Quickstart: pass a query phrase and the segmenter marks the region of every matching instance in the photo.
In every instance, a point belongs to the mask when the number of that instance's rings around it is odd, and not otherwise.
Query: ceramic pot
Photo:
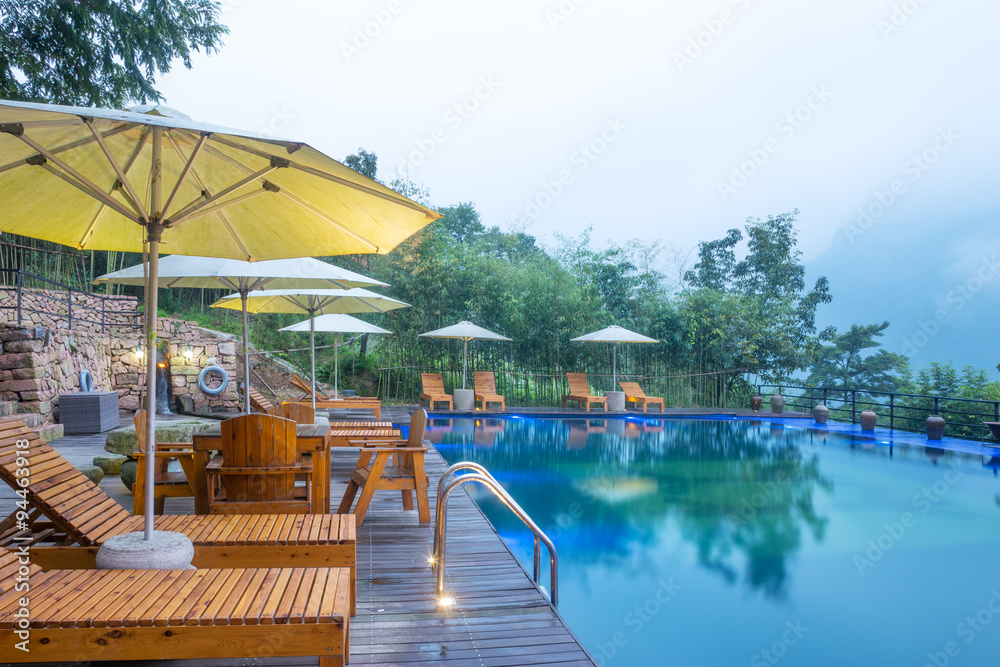
[[[925,423],[928,440],[941,440],[943,437],[945,425],[946,423],[944,418],[938,415],[932,415],[927,418]]]
[[[877,414],[870,410],[866,410],[861,413],[860,417],[861,429],[864,431],[874,431],[877,420]]]
[[[785,406],[785,398],[778,394],[774,394],[770,399],[771,408],[771,412],[775,414],[782,414]]]
[[[759,395],[755,395],[750,398],[750,403],[752,411],[757,412],[761,411],[762,403],[763,398]]]
[[[819,404],[813,408],[812,412],[815,422],[819,424],[826,424],[829,416],[830,411],[828,407],[823,404]]]

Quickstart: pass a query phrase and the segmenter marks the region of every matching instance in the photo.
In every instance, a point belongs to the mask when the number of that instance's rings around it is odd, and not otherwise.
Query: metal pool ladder
[[[550,598],[554,607],[558,603],[558,557],[554,544],[530,517],[502,487],[486,468],[476,463],[467,461],[457,463],[448,468],[440,478],[437,489],[436,517],[434,539],[433,563],[436,568],[438,597],[443,598],[444,590],[447,514],[447,501],[452,491],[463,484],[473,482],[482,484],[492,491],[534,534],[534,558],[533,577],[535,585],[539,587],[540,555],[540,542],[544,542],[549,552],[550,560],[550,581],[551,589]],[[466,469],[476,471],[456,478],[445,484],[446,479],[457,472]]]

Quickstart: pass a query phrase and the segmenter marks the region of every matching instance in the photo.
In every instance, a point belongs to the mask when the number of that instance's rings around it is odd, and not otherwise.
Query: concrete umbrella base
[[[620,391],[605,391],[603,394],[607,402],[607,408],[609,412],[625,412],[625,393]]]
[[[455,410],[461,410],[465,411],[474,409],[474,390],[466,389],[455,389],[453,393],[454,403]]]
[[[193,544],[185,534],[163,531],[154,531],[152,540],[146,541],[144,531],[113,536],[101,545],[96,558],[97,569],[195,569],[191,563],[194,555]]]

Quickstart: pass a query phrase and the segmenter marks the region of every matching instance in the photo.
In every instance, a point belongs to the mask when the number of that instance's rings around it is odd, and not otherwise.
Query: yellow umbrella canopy
[[[124,111],[0,101],[0,231],[47,240],[78,248],[140,252],[148,248],[150,281],[147,287],[147,350],[155,349],[158,261],[160,242],[174,255],[197,255],[250,261],[354,253],[384,253],[441,215],[357,173],[306,144],[276,139],[197,122],[166,107],[141,107]],[[147,354],[147,457],[155,451],[155,354]],[[152,466],[147,467],[146,538],[152,538]]]

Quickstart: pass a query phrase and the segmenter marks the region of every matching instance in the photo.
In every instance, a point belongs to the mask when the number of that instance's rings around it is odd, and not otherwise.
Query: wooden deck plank
[[[449,510],[447,582],[458,604],[442,611],[436,604],[435,574],[425,561],[432,551],[433,527],[419,525],[416,511],[403,511],[399,493],[377,493],[362,526],[357,529],[357,615],[350,620],[351,664],[414,667],[445,664],[449,667],[556,665],[560,667],[593,666],[594,662],[543,596],[466,493],[453,493]],[[104,436],[69,436],[53,442],[52,446],[78,466],[103,453]],[[343,494],[358,454],[354,448],[337,448],[332,454],[331,497],[334,507]],[[437,480],[448,465],[433,449],[426,457],[432,517],[434,513]],[[117,477],[107,477],[101,486],[125,508],[132,508],[132,496]],[[246,663],[240,660],[178,660],[165,663],[171,667],[235,667]],[[192,498],[167,498],[165,504],[167,514],[192,514]],[[280,666],[313,665],[316,660],[307,658],[256,659],[255,664]],[[245,623],[260,622],[250,601],[231,594],[229,601],[249,616]],[[4,484],[0,489],[0,518],[14,509],[15,496]],[[386,412],[397,423],[405,413],[395,406]],[[134,661],[131,665],[165,665],[164,661]],[[219,535],[231,540],[241,532],[229,529]],[[273,527],[272,537],[291,527]],[[351,414],[350,420],[361,422],[365,417]]]

